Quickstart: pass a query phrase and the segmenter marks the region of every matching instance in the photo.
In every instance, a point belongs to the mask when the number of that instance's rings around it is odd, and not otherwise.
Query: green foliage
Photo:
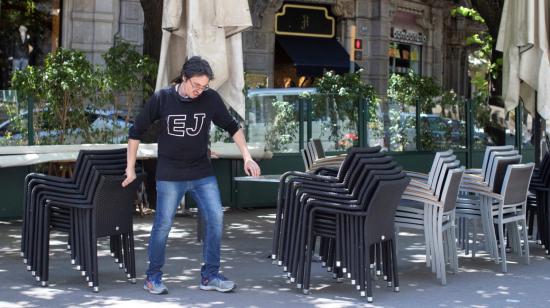
[[[486,31],[481,31],[466,39],[469,45],[477,45],[478,49],[473,52],[470,56],[470,72],[472,83],[475,88],[473,95],[473,105],[475,117],[475,122],[479,127],[483,127],[487,132],[502,129],[499,123],[490,118],[491,111],[488,105],[488,101],[491,94],[491,79],[496,80],[501,71],[503,62],[502,56],[493,60],[492,53],[495,42],[492,36]],[[462,7],[458,7],[451,11],[452,16],[460,15],[473,20],[481,24],[486,25],[485,21],[476,10]],[[481,140],[475,140],[476,143],[474,147],[482,147]]]
[[[474,9],[461,6],[460,7],[456,7],[451,10],[451,16],[455,17],[459,15],[469,18],[480,23],[485,24],[485,21],[481,15]]]
[[[392,101],[389,111],[389,130],[390,147],[394,149],[405,148],[410,141],[410,130],[416,130],[416,116],[410,110],[418,104],[420,116],[419,131],[419,142],[416,146],[417,150],[433,150],[453,148],[458,148],[464,145],[465,130],[464,125],[456,124],[459,120],[464,118],[464,102],[453,90],[445,91],[431,78],[418,75],[410,71],[407,75],[394,74],[390,76],[387,95]],[[438,118],[433,118],[433,109],[437,105],[440,109]]]
[[[35,67],[29,66],[24,70],[16,72],[12,79],[12,86],[20,95],[20,101],[24,101],[23,97],[33,97],[35,104],[35,115],[33,121],[35,136],[42,136],[40,130],[56,131],[56,134],[49,134],[45,137],[36,137],[35,144],[62,144],[68,142],[112,142],[115,133],[124,133],[122,127],[91,129],[90,120],[85,113],[97,108],[113,108],[117,111],[120,109],[119,98],[124,97],[129,116],[137,99],[149,94],[153,90],[145,79],[154,77],[156,66],[148,57],[140,55],[131,44],[119,42],[104,54],[106,67],[94,67],[86,58],[82,52],[70,49],[59,48],[53,53],[48,54],[43,67]],[[116,119],[116,113],[112,116]]]
[[[502,65],[501,58],[494,63],[491,62],[491,58],[494,45],[494,38],[486,31],[481,31],[466,38],[467,45],[474,45],[479,47],[470,55],[470,62],[473,73],[472,76],[472,81],[478,91],[489,91],[489,85],[487,81],[489,77],[496,79]],[[485,21],[475,9],[459,6],[461,7],[456,7],[451,10],[451,17],[461,16],[470,19],[479,23],[485,25]]]
[[[372,86],[368,84],[361,78],[361,70],[353,73],[336,74],[332,72],[325,73],[322,78],[317,78],[314,84],[319,93],[328,94],[333,94],[344,101],[349,101],[366,100],[374,102],[376,98],[375,90]]]
[[[425,77],[417,74],[410,70],[409,73],[405,75],[397,74],[392,74],[388,82],[388,88],[387,93],[388,97],[398,102],[411,106],[415,106],[418,101],[421,112],[431,113],[431,109],[435,106],[433,98],[441,94],[442,90],[432,77]]]
[[[380,120],[375,115],[377,114],[378,102],[374,88],[362,79],[361,70],[353,73],[337,74],[330,72],[325,73],[322,78],[317,78],[314,84],[319,93],[312,97],[314,103],[313,108],[314,116],[319,117],[325,116],[326,110],[330,111],[330,122],[324,123],[326,130],[330,130],[329,140],[334,141],[336,149],[343,149],[351,144],[350,142],[341,142],[348,138],[342,137],[357,130],[358,109],[357,104],[361,101],[366,101],[369,115],[371,115],[368,124],[369,128],[374,130],[381,127]],[[340,127],[339,123],[344,123],[346,127]]]
[[[266,149],[272,151],[283,151],[287,149],[287,145],[295,140],[300,125],[296,119],[296,112],[293,104],[283,101],[278,101],[274,100],[272,104],[274,111],[275,117],[272,124],[270,125],[266,123],[268,125],[266,133]]]
[[[148,97],[154,90],[148,81],[154,78],[157,70],[157,65],[150,57],[141,55],[137,50],[135,46],[121,40],[117,40],[114,46],[102,55],[106,65],[104,73],[103,85],[110,101],[113,101],[115,109],[118,109],[120,97],[124,97],[127,111],[128,110],[127,116],[129,117],[135,104],[136,97]]]
[[[12,83],[13,88],[35,99],[35,108],[40,110],[34,122],[35,130],[40,131],[42,122],[47,122],[48,126],[60,129],[58,134],[53,140],[45,141],[63,144],[66,137],[72,133],[76,127],[90,127],[84,114],[85,108],[85,100],[96,92],[97,81],[93,67],[87,60],[82,52],[69,49],[59,48],[56,52],[49,54],[46,58],[44,67],[35,68],[27,67],[23,72],[19,72],[13,76]],[[84,130],[83,135],[89,135],[89,131]]]

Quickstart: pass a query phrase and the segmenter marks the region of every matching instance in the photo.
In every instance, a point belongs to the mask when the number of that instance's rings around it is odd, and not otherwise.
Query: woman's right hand
[[[126,187],[128,185],[136,179],[136,175],[135,170],[134,168],[127,168],[126,171],[126,178],[122,183],[122,187]]]

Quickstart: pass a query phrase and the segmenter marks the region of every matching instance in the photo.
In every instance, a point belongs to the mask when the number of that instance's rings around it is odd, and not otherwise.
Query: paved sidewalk
[[[381,281],[375,282],[374,304],[369,306],[349,282],[338,283],[318,264],[313,264],[312,289],[310,295],[304,295],[291,284],[287,284],[281,268],[273,265],[267,257],[271,248],[272,228],[274,220],[274,209],[257,209],[253,210],[231,210],[226,213],[225,231],[222,250],[223,274],[237,282],[239,287],[236,292],[226,294],[198,290],[202,247],[196,241],[196,220],[191,217],[178,217],[170,235],[165,272],[165,281],[170,291],[169,295],[151,295],[142,289],[146,264],[146,246],[153,217],[135,218],[136,255],[138,282],[134,285],[127,282],[123,273],[108,255],[108,241],[100,241],[100,293],[93,293],[79,274],[70,264],[69,256],[65,249],[66,236],[60,233],[52,233],[50,265],[50,286],[45,288],[38,286],[19,258],[20,232],[20,221],[0,222],[0,307],[142,307],[146,306],[163,307],[368,307],[376,306],[385,307],[550,307],[550,260],[545,257],[541,248],[531,243],[531,265],[523,265],[516,256],[512,255],[508,274],[500,274],[500,266],[491,261],[483,254],[474,259],[463,256],[459,257],[460,271],[455,275],[447,275],[448,286],[441,286],[424,263],[423,236],[406,233],[400,240],[400,278],[401,292],[395,293]]]

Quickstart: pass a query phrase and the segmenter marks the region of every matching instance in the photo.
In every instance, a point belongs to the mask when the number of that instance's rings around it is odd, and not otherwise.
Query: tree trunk
[[[502,53],[495,49],[500,23],[504,1],[505,0],[471,0],[472,6],[484,19],[488,29],[488,33],[493,37],[493,47],[491,59],[491,63],[495,63],[498,58],[502,58]],[[492,86],[490,90],[491,96],[491,104],[502,105],[497,98],[502,95],[502,73],[498,72],[495,79],[491,79]]]
[[[143,53],[149,56],[157,62],[159,61],[162,32],[161,28],[162,24],[163,0],[140,0],[141,5],[144,13],[144,18],[143,39],[144,37]]]
[[[144,22],[143,35],[144,39],[143,54],[147,55],[157,63],[159,62],[160,56],[160,50],[162,38],[162,24],[163,2],[162,0],[140,0],[141,5],[144,13]],[[159,130],[159,124],[157,120],[148,130],[143,138],[145,142],[156,142]],[[156,84],[156,78],[148,81],[152,88],[154,89]]]

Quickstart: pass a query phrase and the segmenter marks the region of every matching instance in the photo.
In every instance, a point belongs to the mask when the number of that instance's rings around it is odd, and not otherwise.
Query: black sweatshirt
[[[158,158],[156,176],[157,180],[170,181],[179,181],[194,180],[215,175],[208,155],[209,133],[212,122],[226,131],[232,136],[239,130],[240,124],[230,115],[218,93],[212,89],[208,89],[194,99],[184,98],[177,93],[174,86],[155,92],[147,102],[129,131],[129,138],[140,140],[151,123],[160,118],[160,130],[158,138]]]

